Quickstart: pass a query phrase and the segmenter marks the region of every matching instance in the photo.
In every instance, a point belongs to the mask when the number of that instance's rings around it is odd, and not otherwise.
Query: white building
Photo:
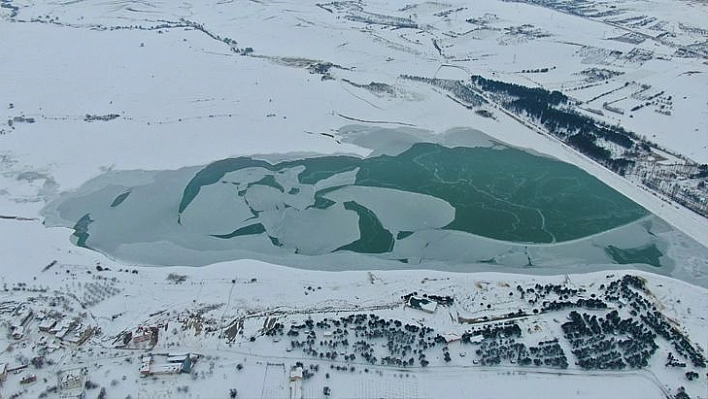
[[[412,296],[407,299],[406,305],[412,308],[424,311],[428,313],[435,313],[438,303],[427,298]]]
[[[302,383],[303,377],[303,371],[302,367],[296,367],[291,370],[290,375],[290,381],[289,385],[290,395],[290,399],[302,399],[303,395]]]

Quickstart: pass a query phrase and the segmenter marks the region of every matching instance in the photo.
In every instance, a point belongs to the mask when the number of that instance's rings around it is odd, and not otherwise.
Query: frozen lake
[[[222,159],[207,165],[171,171],[112,171],[89,181],[76,192],[67,193],[44,209],[48,223],[75,228],[76,243],[128,262],[158,265],[203,265],[232,259],[251,258],[300,267],[330,270],[361,268],[438,268],[455,271],[468,265],[556,268],[576,264],[640,264],[667,273],[674,269],[676,258],[669,255],[678,232],[605,184],[575,166],[494,141],[477,131],[460,129],[437,135],[413,129],[374,129],[351,126],[341,129],[342,140],[372,149],[370,156],[283,154]],[[706,249],[685,239],[699,251]]]

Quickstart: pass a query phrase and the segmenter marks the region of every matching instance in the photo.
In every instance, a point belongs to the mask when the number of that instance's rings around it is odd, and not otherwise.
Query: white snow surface
[[[340,128],[354,123],[388,127],[409,126],[440,133],[459,127],[477,129],[501,141],[578,165],[703,245],[708,246],[707,219],[664,200],[613,173],[553,139],[537,134],[491,107],[496,119],[485,118],[457,104],[436,88],[400,79],[401,74],[466,80],[468,72],[502,80],[560,90],[598,110],[606,100],[627,111],[644,100],[632,97],[632,86],[644,84],[672,99],[670,116],[648,107],[622,115],[606,112],[603,117],[699,163],[708,163],[708,63],[705,57],[678,57],[677,48],[706,42],[708,11],[706,3],[662,0],[599,2],[623,10],[623,16],[655,16],[658,28],[630,27],[619,18],[588,18],[521,3],[496,1],[436,3],[370,1],[316,5],[314,1],[225,2],[221,1],[66,2],[15,0],[4,2],[18,9],[0,8],[0,255],[2,284],[19,289],[0,293],[3,302],[26,300],[28,295],[18,287],[47,287],[64,295],[84,295],[96,265],[108,266],[120,293],[89,308],[88,317],[107,337],[155,319],[154,312],[193,310],[199,304],[226,304],[222,322],[244,309],[265,315],[277,309],[305,315],[309,309],[364,309],[397,303],[401,295],[417,289],[473,296],[475,283],[502,284],[560,281],[563,277],[487,273],[461,274],[428,271],[320,272],[292,269],[246,259],[199,268],[150,268],[116,263],[99,253],[71,245],[69,229],[43,227],[39,210],[62,193],[75,190],[92,178],[113,170],[166,170],[197,166],[240,154],[275,159],[280,154],[371,154],[369,148],[340,140]],[[306,396],[321,395],[323,384],[335,387],[334,397],[466,397],[473,390],[478,397],[608,397],[620,391],[627,398],[661,397],[683,384],[693,397],[708,397],[705,372],[695,384],[662,364],[669,347],[662,346],[654,364],[643,370],[616,375],[572,370],[574,375],[532,372],[516,368],[470,369],[444,366],[404,371],[386,367],[372,368],[372,374],[338,372],[327,382],[321,372],[305,389]],[[259,340],[253,349],[226,349],[222,341],[184,333],[160,350],[203,353],[215,359],[216,369],[197,379],[164,380],[138,379],[137,364],[124,361],[137,355],[107,349],[104,342],[92,341],[89,348],[72,348],[55,367],[12,375],[0,394],[8,396],[23,389],[35,398],[46,386],[40,379],[56,379],[56,371],[79,364],[91,367],[91,378],[119,397],[222,397],[236,384],[244,397],[287,397],[287,381],[269,363],[294,364],[299,358]],[[685,282],[634,270],[646,279],[666,312],[706,351],[708,290]],[[621,267],[601,264],[599,272],[568,277],[578,285],[589,286],[605,280],[608,273],[621,274]],[[359,15],[381,22],[382,14],[415,21],[419,27],[411,29],[351,19]],[[623,73],[589,86],[580,73],[589,68],[602,68]],[[7,349],[10,344],[25,357],[33,353],[10,340],[2,330],[0,362],[17,363]],[[184,20],[201,25],[210,34],[235,40],[238,49],[253,48],[252,55],[238,55],[224,42],[185,25]],[[669,36],[633,44],[610,39],[630,32]],[[415,322],[425,316],[395,305],[382,314]],[[331,81],[306,70],[315,61],[332,62]],[[613,50],[628,54],[635,48],[654,53],[648,61],[617,57]],[[376,81],[394,88],[388,93],[373,92],[344,82],[344,78],[362,86]],[[437,315],[427,321],[438,329],[453,328],[449,315]],[[22,388],[18,378],[36,372],[41,382]],[[115,120],[86,122],[86,115],[119,115]],[[517,35],[512,28],[526,24],[539,35]],[[402,209],[386,223],[402,224],[409,210]],[[169,272],[187,276],[184,284],[167,283]],[[521,69],[552,68],[547,74],[526,74]],[[319,292],[303,295],[307,286],[322,287]],[[445,223],[445,209],[433,224]],[[244,372],[236,375],[238,363],[246,363]],[[40,271],[56,259],[56,268]],[[389,143],[391,151],[406,143]],[[190,384],[190,393],[175,390]],[[138,275],[117,270],[140,270]],[[249,334],[261,327],[250,324]],[[443,54],[433,47],[435,38]]]

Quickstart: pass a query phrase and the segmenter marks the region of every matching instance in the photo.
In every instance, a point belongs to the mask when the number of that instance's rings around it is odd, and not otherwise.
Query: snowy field
[[[624,320],[634,311],[625,298],[616,300],[605,289],[631,274],[647,281],[643,289],[629,288],[640,294],[679,330],[692,346],[705,356],[707,328],[704,310],[708,304],[704,289],[654,274],[619,270],[576,275],[543,276],[491,273],[449,273],[421,270],[416,272],[392,271],[313,272],[275,266],[255,261],[239,261],[202,267],[138,268],[114,263],[86,249],[67,249],[60,233],[44,229],[37,222],[24,222],[16,233],[35,236],[44,249],[8,259],[8,264],[25,266],[6,271],[0,316],[7,331],[18,322],[17,307],[34,311],[19,340],[3,334],[0,341],[4,349],[0,357],[11,369],[30,362],[29,369],[9,373],[2,393],[9,395],[23,391],[27,397],[35,397],[55,386],[55,373],[87,368],[85,378],[97,387],[86,390],[90,398],[104,387],[108,397],[224,397],[230,389],[237,389],[240,397],[289,397],[289,371],[300,362],[312,373],[301,384],[305,397],[322,397],[323,387],[331,387],[331,397],[460,397],[474,387],[477,397],[609,397],[620,391],[625,398],[665,397],[683,386],[692,397],[702,397],[707,387],[702,368],[696,368],[664,338],[656,338],[657,349],[646,367],[611,370],[581,368],[563,332],[572,309],[553,310],[527,301],[540,295],[553,304],[570,294],[570,300],[604,298],[610,309],[575,308],[601,318],[609,311],[617,311]],[[386,338],[369,337],[370,351],[382,361],[371,364],[356,343],[366,330],[353,321],[344,337],[332,321],[352,317],[395,321],[433,331],[425,335],[427,362],[401,366],[382,364],[387,356],[401,356],[397,349],[387,349]],[[569,365],[565,368],[553,364],[521,365],[516,356],[502,359],[500,364],[489,364],[489,345],[503,345],[511,340],[530,349],[556,340]],[[190,374],[141,377],[140,362],[145,353],[154,353],[155,363],[164,362],[163,353],[196,355]],[[431,314],[405,305],[400,297],[416,291],[419,295],[445,295],[455,299],[451,305],[439,305]],[[458,339],[467,333],[510,323],[520,326],[519,336],[467,342]],[[339,342],[337,359],[313,355],[302,346],[311,337],[315,349],[328,351],[327,340]],[[157,327],[154,343],[138,342],[140,328]],[[670,367],[664,364],[669,353],[689,367]],[[701,375],[698,380],[686,381],[684,373],[696,369]],[[291,332],[302,323],[314,323],[297,334]],[[76,342],[89,327],[93,329],[85,342]],[[448,343],[431,342],[440,335],[450,337]],[[21,384],[23,377],[37,376],[35,383]],[[40,331],[42,325],[56,325],[56,330]],[[624,339],[624,333],[610,335],[611,341]],[[60,332],[74,321],[72,333]],[[130,331],[134,340],[121,345]],[[42,367],[29,361],[41,356]],[[551,293],[542,293],[547,284]]]
[[[257,2],[71,1],[1,0],[0,5],[0,219],[0,373],[8,366],[1,397],[55,397],[87,388],[87,397],[125,398],[160,397],[227,398],[230,389],[238,389],[238,397],[289,397],[292,389],[309,397],[325,397],[324,387],[331,387],[331,397],[592,397],[664,398],[685,391],[691,398],[708,398],[706,369],[689,361],[692,353],[705,357],[708,346],[706,254],[708,227],[706,219],[639,184],[639,180],[623,178],[491,103],[472,106],[440,87],[401,76],[468,81],[471,75],[563,92],[579,104],[577,110],[612,125],[619,125],[654,143],[652,161],[665,166],[683,162],[708,163],[708,9],[704,1],[573,1],[387,2]],[[654,214],[578,244],[527,247],[495,243],[493,255],[504,253],[510,266],[500,274],[492,264],[469,264],[454,237],[428,237],[404,250],[414,258],[449,256],[443,269],[460,273],[433,271],[423,262],[393,268],[389,259],[335,255],[262,258],[243,251],[239,260],[200,267],[145,267],[146,260],[120,261],[72,244],[73,229],[44,225],[48,203],[86,188],[85,183],[114,177],[115,187],[152,183],[156,171],[194,172],[215,161],[241,155],[275,162],[318,155],[379,156],[409,148],[411,139],[358,136],[354,127],[421,130],[446,135],[444,145],[471,145],[467,129],[478,130],[500,142],[576,165]],[[399,356],[383,338],[372,339],[376,365],[362,359],[363,348],[337,349],[337,359],[319,357],[303,350],[326,347],[334,329],[306,327],[297,337],[286,333],[294,326],[360,314],[410,325],[455,338],[508,321],[522,329],[520,334],[477,343],[456,339],[434,345],[407,367],[380,356]],[[654,331],[656,347],[646,346],[647,364],[628,366],[645,355],[627,342],[646,342],[615,326],[582,342],[565,332],[573,309],[605,321],[611,309],[642,327],[634,333]],[[671,267],[611,263],[600,248],[614,240],[644,244],[658,240]],[[191,373],[140,378],[142,356],[153,352],[150,368],[186,352],[195,355]],[[405,305],[401,297],[413,292],[452,296],[455,305],[439,305],[432,314]],[[523,349],[541,351],[554,340],[549,353],[563,352],[568,364],[521,364]],[[529,299],[538,286],[555,284],[572,294],[549,293],[546,302],[576,301],[570,308],[554,309]],[[441,210],[428,222],[439,226],[451,219],[447,205],[411,196],[407,203]],[[233,222],[214,215],[208,221],[185,212],[183,221],[197,232],[218,224],[225,229]],[[386,224],[407,229],[421,228],[404,207],[386,215]],[[625,275],[640,276],[645,285],[617,295],[607,287]],[[604,366],[582,367],[587,358],[573,352],[573,345],[587,345]],[[518,351],[496,364],[483,364],[500,344]],[[146,253],[174,250],[165,242],[136,243]],[[342,243],[356,237],[357,231],[342,226],[331,240]],[[328,195],[341,201],[361,194],[354,186]],[[602,297],[610,307],[600,310],[576,303]],[[215,191],[202,205],[202,212],[224,197]],[[640,319],[656,313],[663,324],[652,327]],[[592,347],[591,341],[611,340],[614,350]],[[530,269],[524,265],[530,254],[546,266]],[[308,377],[301,379],[292,373],[300,361]],[[352,177],[343,174],[326,184],[341,184]],[[266,205],[272,193],[252,193]],[[620,370],[607,370],[618,358],[626,365]],[[125,337],[145,333],[150,343]],[[297,229],[282,234],[296,242]],[[412,142],[430,141],[422,131]],[[368,206],[383,208],[375,195]],[[195,250],[181,259],[204,257]],[[313,333],[313,343],[296,346]],[[669,340],[656,331],[671,331]],[[180,265],[213,263],[201,260]]]

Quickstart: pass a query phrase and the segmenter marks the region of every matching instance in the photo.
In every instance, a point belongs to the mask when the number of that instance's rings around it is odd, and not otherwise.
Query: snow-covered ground
[[[615,309],[624,320],[633,311],[624,295],[619,300],[606,296],[612,283],[632,274],[646,280],[645,291],[631,288],[658,310],[704,355],[708,330],[703,310],[708,306],[705,289],[648,273],[618,270],[575,275],[543,276],[491,273],[464,273],[389,271],[313,272],[245,260],[202,267],[136,268],[115,263],[85,249],[67,249],[60,234],[43,228],[37,221],[18,224],[17,235],[33,235],[41,250],[11,256],[5,263],[24,267],[8,268],[3,278],[7,291],[1,292],[3,326],[1,363],[6,362],[11,369],[31,362],[28,369],[8,374],[2,393],[11,395],[20,391],[33,398],[55,385],[56,373],[86,368],[86,378],[98,387],[86,390],[90,397],[105,387],[108,397],[225,397],[230,389],[237,389],[241,397],[288,397],[289,370],[299,362],[313,374],[301,383],[306,397],[321,397],[324,386],[331,387],[333,397],[465,397],[472,383],[479,398],[519,396],[530,397],[607,397],[619,392],[630,398],[662,397],[683,385],[691,397],[702,397],[706,388],[705,369],[696,368],[664,338],[657,338],[658,349],[645,368],[617,370],[582,370],[561,328],[573,308],[534,312],[545,307],[541,302],[601,298],[610,309],[574,308],[599,318]],[[347,325],[323,324],[351,316],[383,320],[432,329],[425,336],[427,366],[420,365],[418,355],[413,353],[414,365],[394,366],[366,361],[355,343],[362,340],[367,329],[352,321],[345,336],[336,332]],[[478,352],[494,341],[503,346],[510,339],[531,348],[557,339],[569,366],[519,365],[515,357],[490,366]],[[197,356],[190,375],[140,377],[141,357],[153,352],[155,365],[167,362],[162,353],[191,353]],[[520,336],[470,343],[456,340],[465,333],[510,322],[521,327]],[[405,306],[401,296],[412,294],[450,296],[455,303],[437,306],[433,314]],[[338,341],[336,360],[304,352],[305,347],[292,345],[312,335],[315,350],[333,351],[326,342]],[[18,308],[34,310],[20,340],[9,337],[11,325],[19,323]],[[365,338],[381,362],[387,354],[402,356],[393,349],[386,349],[386,338]],[[154,346],[136,339],[140,328],[158,327]],[[669,352],[688,367],[665,366]],[[68,326],[75,320],[75,330],[59,340],[60,326]],[[49,320],[57,321],[57,333],[39,331]],[[542,293],[547,285],[569,290],[568,294]],[[93,332],[84,344],[73,342],[90,326]],[[683,375],[692,369],[700,372],[700,379],[688,382]],[[318,325],[304,328],[294,337],[290,331],[309,320]],[[21,384],[21,379],[34,374],[38,381],[28,385]],[[450,337],[452,342],[431,344],[438,335]],[[30,360],[40,356],[44,365],[37,367]],[[132,332],[134,340],[124,341],[126,332]]]
[[[47,288],[43,295],[66,298],[66,312],[103,331],[79,348],[70,343],[50,356],[57,364],[10,375],[0,393],[9,396],[24,389],[32,398],[56,382],[56,372],[77,366],[88,366],[90,379],[107,388],[109,397],[225,396],[234,387],[245,397],[287,396],[289,368],[299,361],[328,369],[333,362],[313,360],[260,336],[253,345],[245,338],[237,351],[218,338],[179,332],[154,350],[169,352],[191,351],[204,355],[195,368],[196,380],[186,376],[139,379],[139,352],[114,349],[105,338],[156,320],[154,313],[167,310],[171,321],[204,305],[224,304],[206,313],[223,329],[239,315],[255,314],[243,333],[255,336],[267,313],[286,308],[285,322],[298,324],[308,317],[336,317],[359,310],[442,330],[467,328],[436,312],[435,318],[401,306],[400,295],[418,290],[434,294],[453,291],[457,301],[483,294],[477,283],[520,285],[562,281],[560,277],[490,274],[450,274],[429,271],[345,272],[328,273],[298,270],[247,260],[198,268],[151,268],[120,264],[70,243],[71,229],[43,227],[40,212],[47,203],[108,171],[171,170],[199,166],[230,156],[268,154],[371,154],[371,149],[343,139],[341,127],[354,124],[388,127],[416,127],[438,133],[457,127],[475,128],[501,141],[570,162],[589,172],[698,242],[673,247],[686,263],[684,281],[702,273],[706,261],[690,249],[708,245],[708,222],[697,214],[667,201],[613,173],[553,139],[538,134],[491,106],[482,106],[495,117],[488,118],[457,103],[436,87],[400,78],[404,75],[466,80],[469,74],[561,91],[603,115],[598,118],[636,132],[670,152],[705,164],[708,160],[708,93],[705,48],[708,10],[704,2],[594,2],[594,17],[563,8],[509,2],[409,3],[384,1],[316,3],[308,1],[269,2],[118,2],[2,0],[0,12],[0,273],[8,291],[1,293],[3,304],[22,303],[41,294],[26,289]],[[648,366],[635,372],[587,372],[574,366],[569,348],[565,348],[571,367],[564,373],[509,366],[485,368],[459,355],[461,343],[449,345],[456,358],[450,367],[439,359],[428,368],[366,367],[357,359],[355,372],[332,371],[329,381],[321,370],[302,384],[306,396],[320,396],[325,385],[338,397],[462,397],[473,391],[481,397],[541,396],[634,397],[662,397],[683,385],[692,397],[707,397],[705,368],[697,381],[686,381],[683,370],[663,366],[670,346],[664,341]],[[636,270],[647,280],[658,306],[706,355],[706,289]],[[15,342],[2,331],[0,361],[15,366],[31,359],[42,335],[32,320],[27,338]],[[617,265],[596,264],[587,269],[611,271],[569,277],[576,287],[606,284],[608,272],[621,277]],[[530,343],[559,336],[565,314],[558,321],[544,316],[538,319],[555,327]],[[504,311],[503,298],[491,294],[483,302]],[[39,380],[25,387],[19,379],[34,372]],[[165,279],[170,273],[187,276],[181,285]],[[96,265],[112,269],[98,273]]]

